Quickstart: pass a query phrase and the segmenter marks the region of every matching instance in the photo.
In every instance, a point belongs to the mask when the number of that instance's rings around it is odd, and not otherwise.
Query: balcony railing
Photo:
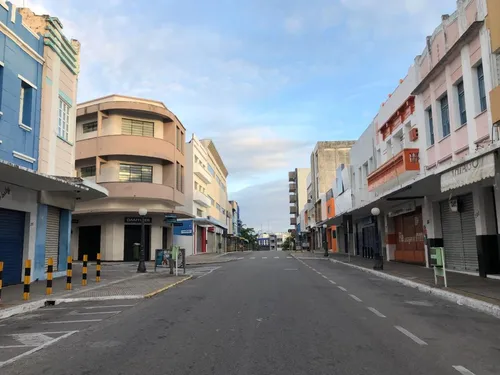
[[[415,149],[405,149],[389,160],[368,176],[368,190],[373,191],[386,186],[399,183],[407,179],[409,176],[414,175],[420,171],[419,154],[419,149]]]
[[[293,192],[292,193],[296,192],[297,188],[295,183],[290,183],[289,186],[289,192]]]
[[[293,194],[289,196],[289,202],[292,203],[296,203],[297,201],[297,196]]]
[[[204,183],[209,184],[210,184],[212,180],[212,176],[210,174],[203,166],[198,163],[195,163],[194,168],[194,174],[196,174]]]
[[[288,173],[289,177],[289,182],[296,182],[296,173],[297,172],[293,171]]]
[[[211,203],[210,199],[204,194],[197,190],[195,190],[193,196],[193,201],[203,207],[210,207]]]

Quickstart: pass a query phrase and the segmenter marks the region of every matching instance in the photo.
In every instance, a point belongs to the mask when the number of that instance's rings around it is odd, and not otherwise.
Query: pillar
[[[396,242],[396,236],[394,218],[389,216],[388,213],[384,215],[385,220],[384,227],[386,235],[385,236],[385,246],[386,252],[385,256],[386,260],[395,260]]]
[[[71,224],[72,212],[65,209],[61,209],[60,219],[59,238],[59,247],[58,268],[58,272],[67,270],[67,258],[70,254],[71,232]]]
[[[44,204],[38,204],[36,226],[35,244],[34,259],[34,265],[32,271],[32,280],[45,280],[45,244],[46,240],[47,220],[47,216],[48,206]]]

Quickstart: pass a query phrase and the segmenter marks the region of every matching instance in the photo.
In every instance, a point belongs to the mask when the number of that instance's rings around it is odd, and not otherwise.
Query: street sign
[[[172,223],[174,227],[182,227],[183,225],[183,223],[181,222],[175,222],[173,223]]]

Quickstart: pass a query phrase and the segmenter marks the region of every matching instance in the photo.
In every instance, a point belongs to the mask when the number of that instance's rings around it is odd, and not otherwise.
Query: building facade
[[[300,211],[304,206],[307,201],[307,177],[310,172],[310,168],[297,168],[293,171],[289,172],[289,188],[290,216],[291,214],[290,223],[292,227],[291,232],[295,240],[295,246],[299,249],[301,248],[299,236],[301,232]]]
[[[112,261],[136,261],[139,255],[134,252],[134,243],[140,243],[142,218],[138,214],[139,209],[146,208],[146,259],[154,259],[154,249],[167,248],[173,244],[173,227],[165,219],[165,214],[181,219],[193,216],[177,209],[185,204],[186,181],[185,177],[186,161],[185,128],[175,115],[162,102],[118,95],[111,95],[79,104],[77,110],[76,143],[76,171],[78,176],[96,183],[109,190],[109,197],[90,202],[78,203],[74,215],[72,230],[72,255],[80,260],[85,253],[93,260],[99,251],[103,260]]]

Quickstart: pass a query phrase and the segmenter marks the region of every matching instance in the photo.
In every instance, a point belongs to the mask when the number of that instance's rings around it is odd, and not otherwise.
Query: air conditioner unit
[[[409,137],[411,142],[413,142],[417,141],[419,137],[418,128],[412,128],[409,133]]]

